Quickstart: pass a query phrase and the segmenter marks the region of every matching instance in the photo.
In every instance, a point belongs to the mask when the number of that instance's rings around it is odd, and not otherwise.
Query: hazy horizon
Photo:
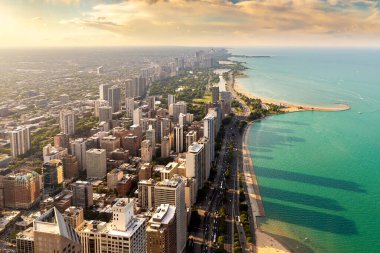
[[[303,47],[377,47],[380,36],[380,20],[379,13],[380,5],[378,1],[368,0],[252,0],[248,1],[206,0],[189,1],[185,0],[75,0],[3,0],[0,4],[1,15],[0,30],[2,37],[0,44],[1,48],[40,47],[65,47],[144,46],[152,46],[215,47],[280,46]]]

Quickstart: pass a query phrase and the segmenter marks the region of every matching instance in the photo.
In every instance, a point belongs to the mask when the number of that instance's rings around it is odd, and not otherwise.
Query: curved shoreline
[[[332,111],[344,111],[352,109],[349,105],[345,104],[336,104],[340,107],[325,107],[306,105],[302,105],[285,102],[273,99],[266,98],[262,98],[256,95],[242,87],[237,81],[236,83],[236,78],[234,74],[233,88],[237,94],[240,94],[253,99],[259,99],[261,100],[263,104],[273,104],[278,105],[286,107],[282,109],[282,111],[287,112],[311,111],[323,111],[327,112]]]

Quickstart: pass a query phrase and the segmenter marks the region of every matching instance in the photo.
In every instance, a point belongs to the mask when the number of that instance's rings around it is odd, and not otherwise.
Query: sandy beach
[[[257,248],[257,252],[260,253],[290,253],[290,251],[283,245],[272,237],[257,229],[256,232]]]
[[[349,108],[351,107],[346,104],[337,104],[337,107],[318,107],[293,104],[285,102],[272,99],[264,98],[259,97],[254,94],[251,92],[246,90],[238,83],[236,79],[235,80],[233,89],[238,93],[242,94],[247,97],[257,99],[261,99],[264,105],[265,104],[274,104],[284,106],[287,108],[283,108],[282,111],[287,112],[312,111],[343,111],[351,109]]]

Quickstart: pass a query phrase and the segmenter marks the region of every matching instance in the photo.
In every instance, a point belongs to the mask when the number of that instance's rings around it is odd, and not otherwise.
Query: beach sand
[[[290,253],[290,251],[284,246],[279,242],[272,237],[263,232],[258,229],[256,231],[257,249],[257,253]]]
[[[345,104],[337,104],[337,107],[321,107],[309,106],[293,104],[285,102],[272,99],[265,98],[261,98],[243,88],[235,79],[234,88],[234,90],[238,93],[240,93],[249,98],[260,99],[261,99],[262,103],[265,104],[273,104],[285,106],[287,108],[283,108],[282,111],[287,112],[309,111],[342,111],[349,110],[350,108],[351,107]]]

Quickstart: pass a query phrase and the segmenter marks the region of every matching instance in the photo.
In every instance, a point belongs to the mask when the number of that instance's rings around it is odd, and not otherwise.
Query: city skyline
[[[230,1],[222,0],[196,1],[176,0],[162,1],[146,0],[115,1],[63,0],[21,0],[15,1],[5,0],[0,3],[2,14],[0,47],[39,47],[92,46],[162,46],[166,45],[187,46],[319,46],[376,47],[380,36],[380,22],[379,11],[380,5],[377,1],[365,0],[275,0],[253,1]]]

